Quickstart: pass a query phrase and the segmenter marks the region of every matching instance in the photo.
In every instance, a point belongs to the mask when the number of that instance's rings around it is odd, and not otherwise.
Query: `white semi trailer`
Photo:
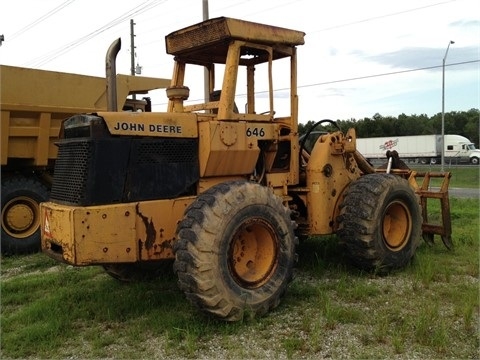
[[[395,136],[385,137],[357,138],[357,148],[361,154],[371,161],[378,159],[385,159],[387,150],[396,150],[402,159],[423,163],[440,163],[441,159],[441,147],[442,139],[441,135],[418,135],[414,136]],[[468,163],[478,165],[480,158],[480,151],[468,138],[458,135],[444,135],[444,155],[446,163]]]

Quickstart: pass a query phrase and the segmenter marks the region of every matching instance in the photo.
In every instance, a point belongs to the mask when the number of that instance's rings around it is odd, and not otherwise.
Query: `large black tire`
[[[113,278],[119,281],[129,283],[147,281],[151,281],[159,278],[160,277],[166,277],[173,276],[173,260],[163,260],[161,261],[138,263],[130,263],[108,264],[102,266],[105,272]]]
[[[422,217],[419,202],[414,192],[405,179],[391,174],[369,174],[363,176],[351,184],[344,197],[339,217],[339,228],[337,234],[349,257],[354,265],[363,270],[369,271],[373,270],[382,273],[395,269],[404,267],[411,261],[420,242]]]
[[[175,257],[174,270],[178,277],[180,287],[192,303],[205,312],[227,321],[239,321],[247,314],[252,317],[261,315],[278,306],[292,278],[294,264],[296,259],[295,249],[298,241],[294,234],[295,223],[290,219],[290,210],[282,204],[282,200],[265,187],[255,183],[240,181],[220,183],[200,195],[186,210],[185,215],[177,229],[177,240],[174,245]]]
[[[40,250],[41,241],[40,238],[40,215],[39,204],[49,199],[49,191],[45,185],[35,178],[29,178],[22,176],[13,176],[2,181],[1,192],[2,221],[1,230],[1,250],[2,254],[22,254],[36,252]]]

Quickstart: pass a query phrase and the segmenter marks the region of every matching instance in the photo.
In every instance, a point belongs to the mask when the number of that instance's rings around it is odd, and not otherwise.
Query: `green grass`
[[[97,267],[75,268],[57,263],[42,254],[8,258],[3,257],[1,265],[1,359],[73,358],[218,358],[325,358],[380,359],[399,358],[478,358],[480,342],[479,333],[479,199],[450,199],[454,250],[447,250],[437,235],[433,247],[422,242],[412,264],[403,270],[384,276],[361,272],[350,266],[338,247],[334,236],[309,239],[300,245],[298,251],[300,259],[296,271],[296,276],[280,306],[265,317],[234,323],[225,323],[202,314],[186,301],[184,294],[178,290],[175,279],[169,271],[164,277],[154,281],[124,284],[114,280]],[[428,207],[434,217],[439,217],[439,206],[434,203]]]
[[[452,175],[450,181],[450,187],[463,188],[480,188],[480,166],[450,166],[446,165],[444,168],[444,172],[450,172]],[[423,171],[440,172],[441,168],[439,165],[426,165],[422,166],[409,166],[413,169],[419,171]],[[432,185],[437,186],[441,185],[441,179],[432,179]]]
[[[191,308],[177,288],[174,280],[170,277],[163,281],[147,282],[126,285],[113,280],[98,267],[76,268],[62,266],[57,272],[21,277],[2,282],[2,353],[9,357],[25,357],[34,356],[47,357],[66,356],[70,355],[68,348],[76,349],[78,340],[88,343],[86,357],[108,357],[108,346],[121,342],[133,350],[130,356],[124,353],[124,357],[133,357],[134,353],[142,350],[142,339],[159,333],[166,335],[167,344],[187,343],[189,338],[196,339],[200,336],[202,327],[206,324],[198,320],[200,316]],[[32,261],[42,261],[42,254],[27,257]],[[70,350],[73,356],[76,350]]]

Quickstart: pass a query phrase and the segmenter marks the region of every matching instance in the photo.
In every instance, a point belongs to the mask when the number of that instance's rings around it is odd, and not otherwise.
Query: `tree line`
[[[441,134],[442,122],[442,116],[441,112],[429,118],[426,114],[418,115],[406,115],[402,113],[397,117],[387,116],[385,117],[377,113],[372,118],[341,120],[334,121],[343,132],[354,127],[358,138],[374,137],[421,135]],[[444,133],[461,135],[470,139],[479,149],[480,117],[480,109],[471,109],[468,111],[454,111],[445,113],[444,120]],[[306,124],[299,124],[299,135],[303,134],[310,130],[318,121],[309,120]],[[314,129],[317,131],[333,131],[338,130],[334,125],[327,123],[322,123]]]

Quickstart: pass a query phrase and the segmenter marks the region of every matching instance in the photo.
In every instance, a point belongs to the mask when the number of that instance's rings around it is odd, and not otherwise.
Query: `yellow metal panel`
[[[49,159],[55,159],[57,155],[57,148],[53,143],[58,137],[61,120],[78,113],[89,113],[99,111],[105,111],[107,107],[106,94],[106,82],[104,78],[84,75],[0,65],[1,81],[0,91],[1,125],[1,164],[6,165],[9,158],[18,158],[31,159],[34,165],[42,166],[47,165]],[[135,93],[144,93],[149,90],[167,87],[171,81],[166,79],[124,75],[117,75],[117,86],[118,106],[120,111],[128,95]]]
[[[55,244],[61,247],[63,260],[74,265],[85,265],[98,263],[121,262],[132,262],[136,260],[135,212],[135,204],[122,204],[122,206],[112,205],[88,207],[76,207],[60,205],[49,202],[41,204],[42,226],[42,249],[52,249],[51,244]]]
[[[216,121],[199,123],[200,153],[199,152],[200,175],[202,177],[230,175],[244,175],[252,173],[259,155],[258,140],[274,140],[278,139],[279,128],[278,124],[268,123],[258,124],[260,123]]]
[[[117,101],[118,111],[121,111],[126,99],[128,95],[139,94],[147,94],[150,90],[166,88],[170,85],[171,81],[170,79],[146,77],[142,76],[133,76],[129,75],[117,74],[116,78],[117,92]],[[102,110],[106,109],[106,91],[102,96]],[[106,80],[102,78],[103,84],[106,84]],[[104,105],[103,103],[103,99],[105,99]]]
[[[54,145],[54,141],[58,138],[61,120],[68,114],[59,113],[31,111],[12,110],[10,111],[2,111],[2,128],[1,132],[2,152],[2,166],[8,162],[8,158],[16,158],[31,159],[33,165],[43,166],[47,165],[48,159],[52,159],[56,158],[58,148]]]
[[[175,240],[176,228],[179,221],[183,218],[184,212],[187,207],[196,197],[188,197],[186,198],[140,202],[136,208],[136,238],[141,245],[139,251],[139,260],[156,260],[173,258],[174,256],[172,249],[173,243]]]
[[[289,184],[288,180],[289,176],[289,172],[285,171],[287,172],[283,172],[267,173],[266,175],[267,185],[270,187],[277,188],[281,188],[285,187]]]
[[[73,265],[87,265],[107,263],[128,263],[144,260],[156,260],[173,258],[172,245],[175,239],[176,226],[181,219],[187,206],[193,201],[195,196],[171,200],[159,200],[133,203],[82,207],[61,205],[50,202],[42,203],[41,208],[42,223],[41,227],[42,247],[43,251],[52,256]]]
[[[1,165],[6,165],[8,156],[9,135],[10,113],[9,111],[1,111],[1,132],[0,136],[1,136],[0,142],[1,146]]]
[[[171,80],[163,78],[157,78],[141,76],[134,76],[128,75],[118,74],[116,75],[117,83],[117,92],[119,88],[121,90],[125,89],[129,92],[118,98],[118,100],[123,102],[127,95],[138,94],[145,94],[154,89],[160,89],[165,88],[165,89],[171,85]]]
[[[0,86],[0,99],[2,109],[29,110],[44,112],[66,112],[71,114],[101,110],[106,110],[106,78],[69,73],[42,70],[19,67],[0,65],[0,69],[2,80],[2,86]],[[163,88],[167,87],[170,83],[169,79],[124,75],[117,75],[117,90],[119,111],[121,111],[127,95],[135,93],[144,93],[148,90]]]
[[[217,44],[225,43],[225,39],[232,39],[248,41],[253,41],[256,43],[274,43],[278,45],[296,46],[304,44],[304,32],[273,26],[236,19],[223,17],[219,17],[196,24],[174,32],[166,36],[166,49],[168,54],[178,54],[201,46],[204,47],[210,44]]]
[[[104,118],[111,133],[115,135],[127,135],[167,137],[193,138],[198,136],[197,121],[197,114],[169,113],[125,112],[99,112],[98,115]]]
[[[104,262],[130,262],[136,260],[135,223],[134,208],[132,204],[127,204],[119,208],[114,205],[96,207],[80,208],[76,209],[73,213],[74,233],[77,237],[75,243],[75,254],[79,261],[83,263],[93,259],[93,262],[103,263]]]
[[[38,166],[44,166],[48,164],[50,138],[49,136],[51,124],[51,113],[41,113],[40,115],[38,129],[37,127],[38,134],[37,132],[36,149],[36,155],[34,164]]]
[[[14,138],[10,137],[9,144],[8,156],[11,157],[27,159],[33,159],[34,157],[35,151],[37,147],[36,144],[36,139],[32,137],[29,138],[25,137],[16,137]]]
[[[80,265],[76,262],[73,235],[73,214],[74,208],[65,206],[61,206],[50,202],[40,204],[41,224],[41,236],[42,250],[54,253],[62,260],[70,264]],[[54,252],[61,248],[61,252]]]
[[[318,235],[333,233],[336,225],[335,220],[338,213],[338,207],[343,193],[350,183],[361,175],[359,170],[353,160],[353,154],[344,152],[344,144],[348,145],[348,139],[345,139],[341,133],[335,133],[322,136],[318,139],[312,151],[307,167],[307,187],[310,190],[307,195],[308,221],[311,228],[310,233]]]

